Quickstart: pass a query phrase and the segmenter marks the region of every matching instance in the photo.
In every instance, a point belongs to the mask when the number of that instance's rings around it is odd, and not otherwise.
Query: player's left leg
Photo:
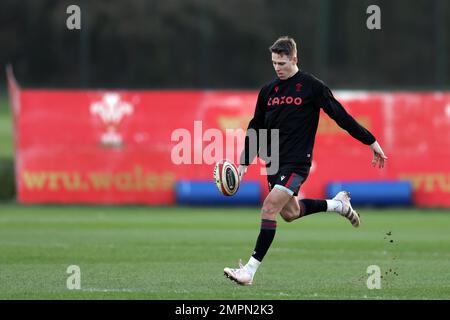
[[[320,212],[337,212],[349,220],[354,227],[358,227],[361,222],[359,215],[351,206],[349,193],[345,191],[341,191],[332,199],[323,200],[315,199],[304,199],[298,200],[298,197],[293,197],[283,208],[280,213],[284,220],[288,222],[292,222],[296,219],[312,214]]]
[[[359,215],[352,207],[350,200],[350,193],[346,191],[341,191],[336,194],[334,198],[330,200],[327,200],[328,211],[333,211],[337,212],[349,220],[354,227],[359,227],[361,220]]]
[[[288,203],[283,207],[280,213],[283,219],[287,222],[291,222],[300,217],[300,207],[297,196],[292,196]]]
[[[360,217],[353,209],[350,203],[350,197],[348,192],[344,191],[339,192],[333,199],[328,199],[324,200],[320,199],[304,199],[298,200],[297,196],[301,186],[306,180],[310,169],[303,167],[289,167],[280,169],[279,174],[269,179],[272,184],[293,196],[291,198],[282,209],[280,214],[286,222],[291,222],[297,219],[312,214],[320,212],[337,212],[349,220],[354,227],[358,227],[360,224]]]

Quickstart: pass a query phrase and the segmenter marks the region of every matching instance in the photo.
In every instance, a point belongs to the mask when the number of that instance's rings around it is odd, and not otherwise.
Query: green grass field
[[[206,208],[104,207],[78,206],[22,206],[12,203],[0,203],[0,299],[187,299],[191,300],[204,299],[296,300],[305,299],[450,299],[450,210],[360,210],[364,224],[356,230],[345,219],[334,214],[316,214],[289,224],[279,221],[276,238],[251,287],[241,287],[225,278],[222,271],[225,266],[236,267],[239,257],[246,262],[253,249],[259,230],[259,208],[232,208],[228,209]],[[12,157],[13,150],[11,117],[7,98],[0,95],[0,157]],[[381,289],[369,290],[365,284],[369,276],[366,272],[369,265],[379,265],[382,274]],[[81,268],[81,290],[69,290],[66,285],[69,275],[66,270],[72,264]]]
[[[0,94],[0,157],[11,157],[13,153],[12,123],[11,113],[7,96]]]
[[[225,266],[235,267],[239,258],[247,260],[252,251],[259,229],[259,214],[257,208],[238,208],[228,209],[198,208],[102,207],[21,206],[14,204],[1,204],[0,209],[0,299],[271,299],[450,299],[450,212],[442,210],[360,210],[364,224],[356,230],[347,220],[335,214],[320,213],[298,220],[290,224],[280,220],[274,242],[255,278],[253,286],[245,287],[239,286],[225,278],[222,271]],[[381,289],[368,290],[366,268],[371,265],[378,265],[382,271]],[[69,265],[78,265],[81,270],[81,290],[68,290],[65,284],[69,275],[66,271]]]

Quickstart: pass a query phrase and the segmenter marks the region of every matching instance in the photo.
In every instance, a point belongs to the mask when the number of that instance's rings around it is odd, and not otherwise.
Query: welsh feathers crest
[[[122,145],[123,141],[122,137],[118,131],[119,126],[124,116],[133,114],[133,105],[120,99],[120,95],[115,93],[108,93],[103,96],[101,101],[92,103],[90,106],[90,111],[92,115],[98,115],[104,124],[106,132],[101,135],[101,141],[102,145],[110,147],[118,147]]]

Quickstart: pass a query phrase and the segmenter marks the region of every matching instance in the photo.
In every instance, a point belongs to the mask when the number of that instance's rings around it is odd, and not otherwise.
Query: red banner
[[[16,162],[18,201],[22,203],[88,203],[117,204],[121,203],[174,204],[174,184],[177,179],[212,179],[213,161],[223,157],[236,159],[241,147],[240,135],[253,114],[257,91],[105,91],[91,90],[20,90],[14,81],[9,81],[15,114]],[[450,93],[391,93],[335,92],[336,96],[353,116],[376,136],[389,158],[384,171],[371,167],[372,154],[368,147],[353,139],[327,116],[322,113],[317,135],[312,172],[301,190],[304,197],[324,198],[326,183],[330,181],[404,179],[412,181],[414,188],[414,201],[419,206],[450,207]],[[260,166],[251,166],[245,179],[258,179],[263,185],[263,195],[267,194],[266,178],[259,173]]]

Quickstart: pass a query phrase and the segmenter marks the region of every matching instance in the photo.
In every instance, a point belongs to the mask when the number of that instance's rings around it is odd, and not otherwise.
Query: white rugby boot
[[[253,280],[253,279],[252,275],[248,272],[242,264],[241,260],[239,260],[239,268],[235,269],[226,267],[225,269],[224,267],[224,275],[231,280],[232,280],[241,285],[251,285]]]
[[[359,227],[361,220],[359,214],[354,210],[353,209],[350,202],[350,193],[346,191],[342,191],[337,194],[336,195],[332,200],[340,201],[342,204],[342,208],[339,213],[350,221],[353,227]]]

